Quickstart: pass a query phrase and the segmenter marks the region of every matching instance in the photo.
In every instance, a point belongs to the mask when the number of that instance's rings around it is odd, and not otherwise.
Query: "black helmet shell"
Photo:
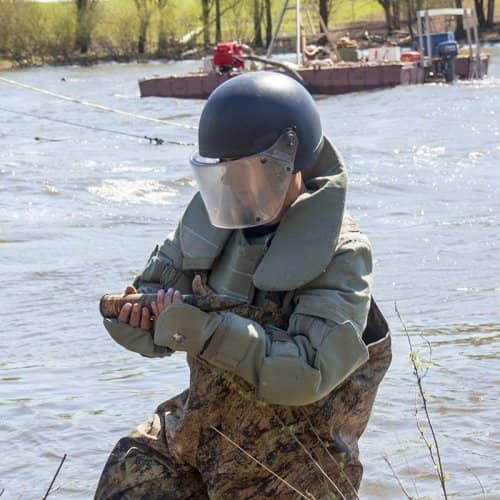
[[[260,153],[273,145],[285,129],[293,128],[298,138],[298,148],[295,160],[294,171],[303,170],[313,161],[321,148],[323,137],[320,117],[314,100],[304,87],[294,79],[283,74],[271,71],[259,71],[248,73],[231,78],[214,90],[207,100],[200,118],[198,137],[200,155],[207,158],[237,158]]]

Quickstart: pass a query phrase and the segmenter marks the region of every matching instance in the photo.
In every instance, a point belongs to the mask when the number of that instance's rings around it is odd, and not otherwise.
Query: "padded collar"
[[[347,180],[346,168],[340,156],[329,140],[325,139],[321,153],[315,163],[304,172],[306,186],[309,192],[300,195],[290,208],[286,211],[269,248],[254,274],[253,281],[256,288],[267,291],[286,291],[298,288],[313,280],[325,270],[333,257],[338,240],[343,217],[345,203]]]
[[[266,291],[286,291],[298,288],[313,280],[325,270],[333,257],[338,241],[344,210],[347,180],[346,168],[338,152],[326,137],[317,160],[303,173],[308,192],[300,195],[284,215],[269,248],[257,268],[253,277],[253,282],[256,288]],[[200,195],[198,192],[185,212],[180,224],[180,240],[184,270],[210,270],[233,230],[220,229],[211,225]]]

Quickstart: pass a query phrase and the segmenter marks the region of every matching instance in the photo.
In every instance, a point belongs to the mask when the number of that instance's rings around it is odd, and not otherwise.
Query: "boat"
[[[214,89],[228,79],[255,68],[256,63],[261,65],[260,69],[285,72],[299,81],[314,95],[334,95],[442,80],[449,82],[459,79],[481,79],[488,73],[489,56],[481,51],[479,40],[477,19],[473,8],[450,8],[417,10],[417,26],[418,32],[413,41],[413,50],[401,52],[399,47],[385,46],[369,50],[361,61],[345,55],[356,53],[355,47],[346,46],[339,49],[339,41],[335,41],[322,22],[322,32],[327,38],[334,58],[315,58],[320,48],[306,46],[304,33],[300,21],[300,0],[296,1],[296,64],[272,59],[273,44],[278,35],[285,12],[288,8],[288,0],[284,4],[278,24],[265,57],[255,56],[250,48],[236,42],[220,42],[214,49],[213,58],[203,58],[204,66],[202,70],[179,76],[145,78],[139,81],[140,97],[165,97],[206,99]],[[463,16],[468,45],[460,50],[453,33],[432,33],[430,27],[430,19],[440,16]]]

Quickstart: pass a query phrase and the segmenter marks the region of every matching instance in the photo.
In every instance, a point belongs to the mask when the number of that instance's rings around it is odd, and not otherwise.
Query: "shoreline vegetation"
[[[257,54],[265,52],[276,26],[284,2],[280,0],[71,0],[49,3],[21,0],[0,0],[0,70],[20,67],[75,64],[90,65],[102,62],[145,62],[151,60],[174,60],[200,58],[211,53],[216,42],[238,40],[251,46]],[[495,23],[495,2],[490,0],[487,6],[480,0],[317,0],[314,7],[303,13],[303,21],[308,43],[321,43],[319,32],[319,14],[323,19],[336,40],[346,35],[355,40],[361,48],[378,45],[389,42],[408,46],[416,30],[415,9],[457,6],[480,6],[483,10],[478,13],[481,40],[487,42],[500,42],[500,23]],[[279,38],[275,43],[275,52],[295,52],[295,12],[286,12]],[[463,27],[454,19],[447,19],[433,29],[437,31],[455,31],[458,39],[463,38]]]

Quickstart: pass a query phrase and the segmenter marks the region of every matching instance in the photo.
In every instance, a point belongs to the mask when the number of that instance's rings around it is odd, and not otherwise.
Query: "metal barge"
[[[466,79],[483,78],[488,72],[489,55],[481,53],[475,12],[472,8],[460,9],[455,8],[423,10],[417,12],[417,23],[418,33],[414,41],[416,50],[410,53],[414,56],[405,60],[405,53],[401,53],[401,60],[392,60],[336,62],[326,65],[320,60],[304,64],[304,48],[303,34],[297,29],[297,64],[289,68],[284,64],[271,61],[272,44],[278,33],[288,2],[285,2],[279,23],[265,59],[245,55],[232,44],[219,44],[223,54],[214,52],[214,61],[210,70],[178,76],[147,78],[139,82],[141,97],[207,98],[216,87],[225,81],[245,71],[244,65],[245,59],[263,61],[266,65],[266,69],[285,71],[301,81],[312,94],[333,95],[392,87],[399,85],[420,84],[439,79],[450,82],[456,79]],[[452,33],[432,33],[430,27],[430,19],[438,16],[463,16],[468,46],[460,51]],[[324,32],[338,56],[330,35],[324,26]],[[297,2],[297,20],[300,25],[300,2]]]

